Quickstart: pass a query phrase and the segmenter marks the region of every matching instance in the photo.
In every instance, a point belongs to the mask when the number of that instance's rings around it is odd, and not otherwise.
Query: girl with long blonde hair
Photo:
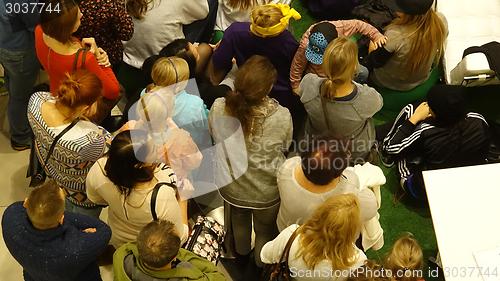
[[[358,67],[357,46],[353,41],[345,37],[340,37],[333,40],[324,51],[323,68],[326,78],[310,73],[303,78],[300,87],[299,94],[307,112],[305,131],[308,136],[334,136],[351,140],[351,163],[362,163],[369,160],[370,152],[375,142],[375,130],[372,116],[382,108],[382,98],[376,90],[366,85],[358,84],[352,80]]]
[[[290,249],[288,264],[292,271],[292,277],[296,280],[344,280],[348,275],[349,270],[353,270],[362,265],[366,258],[365,254],[354,245],[360,233],[361,225],[359,202],[356,196],[351,193],[331,197],[318,207],[311,217],[301,226],[294,224],[283,230],[277,238],[264,246],[261,253],[262,260],[266,263],[274,263],[278,262],[288,240],[293,239]],[[293,271],[299,273],[299,270],[310,274],[294,274]]]
[[[373,68],[373,74],[371,78],[375,84],[391,89],[401,91],[408,91],[425,82],[429,77],[433,66],[438,64],[443,52],[444,44],[447,34],[446,22],[443,16],[437,13],[431,8],[433,0],[424,0],[420,1],[412,0],[393,0],[391,6],[395,10],[398,17],[386,28],[385,35],[387,38],[387,42],[384,46],[373,51],[368,58],[369,64],[369,68]],[[374,47],[372,44],[372,51]]]

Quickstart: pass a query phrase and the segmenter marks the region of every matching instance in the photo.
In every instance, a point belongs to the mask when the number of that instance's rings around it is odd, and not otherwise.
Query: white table
[[[429,171],[424,171],[423,175],[436,236],[446,280],[451,281],[484,281],[480,273],[473,253],[479,251],[492,249],[500,246],[500,164],[486,165]],[[498,276],[494,280],[500,280],[500,263],[498,269]]]

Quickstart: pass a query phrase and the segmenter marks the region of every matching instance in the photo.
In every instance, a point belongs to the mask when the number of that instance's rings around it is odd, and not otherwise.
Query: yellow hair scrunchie
[[[271,6],[280,9],[283,16],[278,24],[270,27],[261,27],[254,23],[253,17],[251,18],[251,22],[250,29],[252,33],[260,37],[269,37],[276,36],[284,31],[287,27],[291,18],[297,20],[301,20],[301,15],[293,8],[288,5],[284,4],[268,4],[265,6]]]

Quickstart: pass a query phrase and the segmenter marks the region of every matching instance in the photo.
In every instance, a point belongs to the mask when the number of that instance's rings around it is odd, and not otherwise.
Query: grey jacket
[[[352,140],[352,163],[359,163],[366,159],[371,148],[375,142],[375,130],[372,116],[382,108],[383,102],[382,96],[373,88],[353,82],[356,87],[357,92],[353,99],[347,101],[332,99],[323,99],[326,103],[326,112],[324,112],[320,95],[320,86],[326,78],[321,78],[314,74],[307,74],[303,79],[300,86],[300,92],[301,100],[304,105],[308,115],[305,128],[306,134],[313,135],[325,135],[346,138]],[[327,119],[330,125],[330,130],[328,130]]]
[[[224,200],[233,205],[246,208],[263,209],[271,207],[279,203],[279,195],[276,178],[278,169],[285,160],[284,153],[291,144],[293,129],[291,115],[287,109],[279,105],[277,101],[269,98],[256,109],[252,117],[253,122],[250,135],[244,136],[239,122],[236,118],[229,116],[225,109],[225,98],[219,98],[214,103],[209,114],[209,123],[211,131],[216,143],[216,175],[217,185]]]

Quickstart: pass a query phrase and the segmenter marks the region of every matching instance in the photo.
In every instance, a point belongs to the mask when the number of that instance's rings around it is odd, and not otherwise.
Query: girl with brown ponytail
[[[372,116],[382,108],[383,101],[381,95],[374,89],[366,85],[362,85],[352,81],[358,64],[358,53],[356,44],[346,37],[339,37],[332,41],[325,50],[323,62],[323,70],[327,78],[322,78],[312,73],[307,74],[301,81],[299,94],[308,114],[305,130],[308,135],[334,136],[351,140],[351,163],[362,163],[369,160],[369,153],[375,142],[375,130]]]
[[[66,78],[61,81],[58,89],[53,95],[48,92],[38,92],[33,94],[28,105],[28,118],[35,137],[35,143],[37,155],[45,169],[48,176],[55,180],[58,185],[64,189],[67,196],[66,210],[86,214],[98,218],[101,208],[87,199],[85,188],[85,180],[88,172],[93,163],[103,155],[106,149],[106,140],[110,138],[110,134],[105,129],[87,121],[86,116],[94,115],[96,101],[101,95],[102,83],[96,75],[86,70],[79,70],[71,74],[66,74]],[[57,142],[51,155],[47,158],[50,148],[56,137],[62,135]],[[63,134],[61,133],[69,126],[73,126]]]
[[[225,98],[220,98],[215,101],[209,114],[209,124],[216,143],[220,146],[224,146],[229,155],[217,155],[217,159],[230,159],[232,171],[243,171],[242,176],[235,176],[233,181],[225,185],[219,190],[231,215],[225,217],[225,225],[230,227],[234,236],[234,242],[236,253],[244,256],[251,252],[250,241],[252,230],[252,216],[256,235],[255,242],[255,261],[258,267],[263,265],[260,259],[260,250],[264,244],[274,238],[277,233],[276,220],[279,207],[279,196],[276,176],[278,168],[285,160],[285,154],[291,142],[293,130],[291,116],[287,109],[279,105],[277,101],[268,96],[277,78],[277,71],[269,60],[262,56],[255,55],[249,58],[238,70],[235,81],[235,90]],[[238,134],[238,127],[234,124],[241,124],[242,135],[241,142],[234,143],[234,136]],[[229,246],[233,241],[232,237],[225,237]]]

